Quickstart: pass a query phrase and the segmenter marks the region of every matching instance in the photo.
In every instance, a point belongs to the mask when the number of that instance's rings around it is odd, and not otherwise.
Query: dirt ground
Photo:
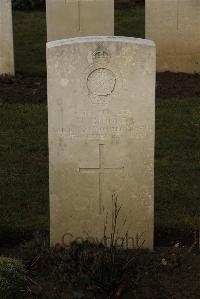
[[[74,245],[67,249],[57,246],[51,249],[45,248],[43,244],[40,248],[33,240],[28,243],[21,244],[15,248],[5,249],[0,248],[0,254],[16,258],[22,259],[25,264],[28,271],[27,285],[22,295],[16,298],[33,299],[130,299],[167,299],[171,298],[178,299],[195,299],[200,298],[200,253],[198,248],[193,246],[187,248],[181,247],[177,244],[170,248],[158,248],[153,252],[146,250],[127,250],[123,251],[117,250],[112,251],[101,247],[80,245]]]
[[[18,103],[22,104],[27,103],[33,104],[36,103],[47,103],[47,86],[46,77],[21,77],[19,76],[15,78],[3,77],[0,78],[0,104],[9,103]],[[191,74],[177,73],[179,74],[167,72],[165,73],[157,73],[156,92],[156,99],[167,99],[177,97],[175,98],[195,97],[200,96],[200,75],[196,74],[192,75]]]
[[[164,73],[158,73],[157,75],[156,92],[156,97],[159,99],[170,98],[177,97],[175,98],[196,97],[200,97],[200,74],[195,74],[175,73],[166,72]]]
[[[0,104],[4,104],[6,103],[13,104],[17,103],[22,104],[28,103],[26,104],[46,103],[47,101],[47,88],[46,77],[24,77],[18,76],[14,78],[11,78],[6,76],[4,77],[0,77]]]

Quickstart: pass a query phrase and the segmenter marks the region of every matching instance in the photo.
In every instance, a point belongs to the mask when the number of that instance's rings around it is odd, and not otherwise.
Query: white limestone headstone
[[[106,225],[106,236],[110,237],[112,231],[111,222],[114,205],[112,197],[118,196],[117,208],[121,207],[116,227],[120,228],[118,235],[120,241],[126,235],[126,246],[130,247],[135,246],[153,248],[154,183],[154,127],[155,85],[155,47],[153,42],[146,40],[121,37],[80,37],[47,43],[48,89],[49,144],[51,244],[61,243],[65,245],[80,238],[88,237],[102,240]]]
[[[12,9],[11,0],[0,0],[0,74],[3,75],[5,74],[14,75],[15,71],[14,70],[14,60],[13,39],[13,35],[12,14]]]
[[[165,71],[195,73],[200,73],[200,0],[146,0],[146,37],[155,41],[157,50],[157,70],[162,72]]]
[[[114,0],[46,0],[47,22],[47,37],[48,41],[58,40],[70,37],[94,35],[114,35]]]

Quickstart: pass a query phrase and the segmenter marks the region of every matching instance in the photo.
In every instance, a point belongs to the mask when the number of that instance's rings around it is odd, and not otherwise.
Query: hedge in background
[[[45,0],[12,0],[13,8],[15,9],[24,10],[41,9],[45,9]],[[115,0],[115,3],[116,7],[126,5],[130,6],[138,4],[144,4],[144,0]]]
[[[14,9],[25,10],[40,9],[44,9],[45,7],[45,0],[12,0],[12,4]]]

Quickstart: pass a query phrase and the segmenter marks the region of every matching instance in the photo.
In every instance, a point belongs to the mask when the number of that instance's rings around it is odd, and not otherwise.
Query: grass
[[[200,175],[200,142],[199,137],[200,133],[199,114],[200,105],[199,98],[187,98],[185,99],[173,99],[158,101],[156,107],[156,142],[155,181],[155,196],[156,218],[157,230],[164,238],[164,234],[168,234],[177,238],[186,237],[197,228],[197,217],[200,216],[199,197]]]
[[[25,268],[25,267],[21,261],[14,259],[2,257],[0,257],[0,275],[1,279],[0,290],[0,297],[3,299],[11,299],[16,298],[16,293],[17,293],[21,290],[23,290],[26,284],[26,276],[27,272]]]
[[[121,9],[115,11],[115,35],[124,36],[143,38],[145,37],[145,12],[144,7],[140,6],[136,6],[135,8]]]
[[[28,75],[45,75],[46,71],[46,17],[44,12],[40,11],[28,12],[14,11],[13,16],[14,37],[15,53],[15,62],[16,72],[21,74]]]
[[[0,222],[0,239],[4,242],[28,236],[35,230],[48,230],[49,226],[48,164],[47,131],[47,108],[44,104],[27,105],[6,105],[0,106],[0,124],[1,128],[0,149],[0,163],[1,167],[0,176],[1,199],[0,204],[1,213]],[[156,106],[156,142],[155,181],[155,203],[157,240],[161,241],[189,235],[196,227],[196,217],[200,214],[199,201],[200,169],[200,142],[199,138],[200,134],[199,116],[200,110],[199,98],[193,98],[158,100]],[[15,11],[14,16],[16,63],[17,73],[28,75],[44,75],[46,71],[45,60],[45,42],[46,36],[44,12],[23,12]],[[144,8],[116,11],[116,34],[144,37]]]
[[[0,110],[0,125],[1,129],[0,148],[0,163],[1,167],[0,176],[1,199],[0,204],[1,215],[0,220],[0,237],[5,241],[7,240],[15,242],[17,238],[21,238],[28,235],[35,230],[39,229],[44,230],[48,230],[48,216],[49,212],[48,197],[48,161],[47,138],[47,110],[45,105],[3,105]]]

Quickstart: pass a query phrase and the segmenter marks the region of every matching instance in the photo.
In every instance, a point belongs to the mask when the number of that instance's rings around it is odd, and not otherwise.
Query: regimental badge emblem
[[[88,95],[90,99],[93,104],[107,104],[111,101],[118,89],[119,84],[121,80],[120,79],[120,71],[116,67],[111,61],[111,57],[107,50],[100,44],[98,46],[96,51],[92,53],[92,58],[93,62],[86,71],[86,84]]]

